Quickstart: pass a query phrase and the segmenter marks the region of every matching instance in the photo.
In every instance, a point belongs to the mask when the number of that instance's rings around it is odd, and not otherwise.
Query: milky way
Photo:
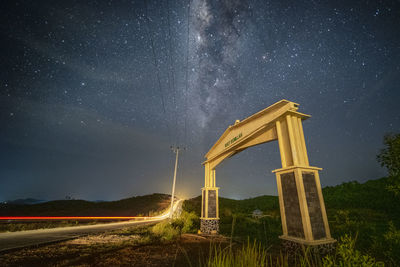
[[[195,34],[194,39],[197,44],[196,51],[198,69],[196,89],[201,100],[200,105],[201,110],[204,114],[204,118],[211,120],[216,114],[226,113],[226,107],[220,104],[229,101],[231,105],[237,105],[241,90],[240,84],[238,60],[241,46],[241,31],[245,30],[245,18],[250,8],[244,1],[196,1],[194,4],[195,15],[193,20]],[[202,128],[206,126],[207,120],[202,120],[201,124]]]
[[[170,192],[175,155],[170,151],[171,144],[187,148],[182,151],[176,192],[185,197],[198,195],[203,184],[203,156],[228,126],[282,99],[287,99],[299,103],[301,112],[313,115],[303,126],[311,165],[324,168],[320,175],[323,186],[336,184],[351,180],[365,181],[387,175],[375,160],[385,133],[400,131],[400,92],[397,79],[400,73],[399,1],[336,1],[329,3],[317,1],[214,1],[210,0],[114,1],[1,1],[0,9],[1,67],[0,78],[0,200],[30,197],[45,199],[58,199],[67,196],[88,199],[113,199],[156,192]],[[217,182],[223,196],[241,198],[264,194],[277,194],[272,170],[280,167],[279,151],[276,142],[251,148],[228,160],[216,169]]]

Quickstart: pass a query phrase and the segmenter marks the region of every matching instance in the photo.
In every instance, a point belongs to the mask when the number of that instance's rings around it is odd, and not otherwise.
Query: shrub
[[[328,255],[323,258],[323,267],[344,266],[342,267],[349,266],[363,266],[367,267],[384,266],[384,262],[378,262],[372,257],[368,255],[363,255],[357,250],[355,250],[355,240],[350,236],[346,234],[340,238],[340,241],[336,250],[336,255],[332,256],[333,255]]]
[[[385,242],[384,253],[386,257],[390,259],[393,263],[399,263],[400,261],[400,257],[399,253],[400,249],[400,230],[397,229],[392,221],[390,221],[389,224],[389,230],[384,235]]]
[[[200,226],[198,222],[199,222],[199,218],[196,214],[195,212],[190,212],[182,211],[180,219],[183,221],[182,233],[196,233]]]
[[[179,235],[180,234],[178,229],[174,228],[172,224],[168,221],[164,221],[157,224],[151,228],[152,233],[156,235],[158,237],[163,241],[169,241],[177,238]]]
[[[384,137],[384,142],[385,148],[381,149],[380,153],[377,155],[377,159],[381,166],[387,168],[390,176],[400,176],[400,134],[386,134]],[[399,191],[396,192],[399,193]]]

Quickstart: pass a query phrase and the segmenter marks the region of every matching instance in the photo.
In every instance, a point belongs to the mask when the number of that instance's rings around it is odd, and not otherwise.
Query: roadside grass
[[[211,267],[227,267],[246,266],[250,267],[255,266],[261,267],[270,266],[281,266],[279,265],[272,265],[272,256],[260,243],[255,241],[252,244],[249,240],[239,249],[232,249],[232,245],[223,249],[219,245],[214,244],[210,250],[210,254],[208,260],[204,266]],[[283,263],[287,263],[287,258],[282,257]]]
[[[249,240],[238,249],[232,249],[232,247],[227,247],[223,249],[214,243],[207,261],[203,266],[206,267],[253,267],[282,266],[314,267],[321,266],[325,267],[344,266],[358,266],[381,267],[386,265],[381,261],[376,261],[374,258],[355,249],[355,243],[356,239],[346,235],[340,239],[335,253],[324,255],[315,252],[309,247],[302,247],[302,250],[291,257],[286,253],[281,252],[277,255],[270,253],[261,243],[256,241],[250,242]]]

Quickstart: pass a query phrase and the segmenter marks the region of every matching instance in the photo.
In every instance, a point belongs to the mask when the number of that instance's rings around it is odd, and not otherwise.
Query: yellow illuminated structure
[[[226,130],[205,156],[206,160],[203,164],[205,168],[205,185],[202,190],[201,233],[217,233],[219,229],[219,216],[218,187],[216,187],[215,168],[224,160],[240,152],[249,147],[268,142],[278,140],[280,152],[282,168],[272,171],[276,174],[283,234],[280,238],[308,245],[320,245],[335,242],[331,237],[318,172],[321,168],[309,166],[308,158],[302,125],[302,121],[310,117],[297,111],[299,105],[290,101],[282,100],[241,121],[238,120]]]

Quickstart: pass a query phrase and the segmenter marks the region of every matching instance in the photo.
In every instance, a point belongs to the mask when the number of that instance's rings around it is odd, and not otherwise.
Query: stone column
[[[317,245],[335,242],[331,237],[321,188],[319,180],[318,170],[322,169],[314,167],[290,167],[275,170],[277,181],[283,234],[280,238],[291,241],[308,245]]]
[[[219,232],[219,213],[218,196],[218,192],[219,188],[215,186],[215,169],[210,169],[210,164],[206,162],[205,167],[205,185],[202,189],[202,203],[201,218],[200,232],[207,234],[215,234]]]

